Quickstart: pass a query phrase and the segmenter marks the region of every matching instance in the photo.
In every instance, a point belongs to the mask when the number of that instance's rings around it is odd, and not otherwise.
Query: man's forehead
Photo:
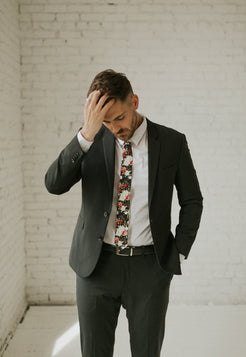
[[[118,117],[124,114],[126,110],[126,105],[123,103],[117,100],[114,104],[110,107],[105,116],[105,120],[109,121],[113,120]]]

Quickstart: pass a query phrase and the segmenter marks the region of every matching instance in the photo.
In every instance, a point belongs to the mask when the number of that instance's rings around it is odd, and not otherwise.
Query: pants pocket
[[[162,268],[159,264],[157,260],[157,258],[155,254],[151,255],[151,257],[153,269],[156,272],[154,273],[167,277],[170,281],[173,277],[173,273],[162,269]]]

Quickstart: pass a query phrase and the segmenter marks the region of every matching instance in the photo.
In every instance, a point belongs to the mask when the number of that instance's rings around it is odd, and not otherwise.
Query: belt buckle
[[[125,247],[122,251],[126,248],[130,248],[130,254],[125,254],[121,253],[121,252],[118,246],[116,248],[116,255],[125,256],[130,256],[128,255],[132,256],[133,254],[133,247],[127,246],[129,247]]]

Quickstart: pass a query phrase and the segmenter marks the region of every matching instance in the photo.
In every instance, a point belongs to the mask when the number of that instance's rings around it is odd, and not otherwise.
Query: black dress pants
[[[93,273],[88,277],[84,278],[77,276],[76,287],[78,313],[79,317],[81,349],[83,357],[112,357],[114,348],[115,338],[115,332],[121,305],[122,305],[126,312],[130,337],[130,345],[132,357],[159,357],[164,337],[165,323],[165,317],[169,300],[169,289],[173,274],[162,270],[158,264],[155,254],[138,255],[130,256],[120,256],[102,249],[102,252]]]

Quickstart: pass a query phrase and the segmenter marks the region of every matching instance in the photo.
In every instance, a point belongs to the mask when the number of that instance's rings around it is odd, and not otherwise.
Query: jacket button
[[[98,240],[102,241],[104,239],[102,238],[104,237],[100,236],[99,235]]]
[[[104,213],[104,217],[107,217],[109,214],[106,210]]]

